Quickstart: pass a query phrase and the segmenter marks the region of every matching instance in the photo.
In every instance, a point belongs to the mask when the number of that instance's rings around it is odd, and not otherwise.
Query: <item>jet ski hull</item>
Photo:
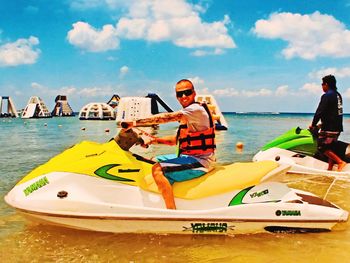
[[[29,218],[36,221],[77,229],[106,232],[121,233],[193,234],[240,234],[281,231],[303,232],[308,231],[314,232],[330,230],[335,224],[347,220],[348,213],[336,206],[309,193],[289,188],[281,183],[265,183],[242,190],[235,190],[198,199],[185,199],[177,197],[176,202],[178,210],[166,210],[160,193],[149,192],[135,186],[90,176],[64,172],[53,172],[17,185],[5,197],[5,201]],[[176,184],[174,188],[176,196]]]
[[[286,173],[308,174],[323,175],[327,176],[343,177],[350,177],[350,165],[346,165],[341,172],[336,171],[338,165],[334,165],[333,170],[329,171],[328,168],[328,163],[317,159],[311,156],[306,155],[294,152],[294,151],[274,147],[264,151],[260,151],[253,157],[253,161],[261,161],[272,160],[276,161],[281,164],[285,164],[290,165],[290,169]]]
[[[308,232],[312,233],[319,232],[329,232],[339,221],[318,221],[314,220],[308,221],[298,220],[300,221],[289,220],[284,221],[241,219],[189,218],[145,218],[139,217],[133,218],[129,217],[85,216],[60,216],[51,214],[37,213],[22,211],[20,212],[31,221],[63,227],[81,230],[116,233],[133,233],[140,234],[144,233],[153,234],[221,234],[226,235],[249,234],[268,232],[284,232],[301,233]]]

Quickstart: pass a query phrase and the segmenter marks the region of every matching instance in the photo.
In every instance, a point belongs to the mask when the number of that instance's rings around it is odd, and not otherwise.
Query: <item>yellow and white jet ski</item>
[[[77,229],[121,233],[168,233],[185,234],[189,233],[212,234],[234,234],[283,231],[294,231],[298,232],[330,230],[336,223],[348,220],[348,213],[336,206],[309,193],[289,188],[284,184],[272,182],[260,183],[285,173],[286,168],[273,161],[235,163],[217,168],[205,176],[188,181],[173,184],[173,189],[178,210],[167,210],[154,182],[151,173],[152,162],[130,152],[122,150],[114,139],[102,144],[84,141],[68,149],[32,171],[16,184],[14,188],[5,196],[5,201],[11,206],[32,219],[44,222]]]

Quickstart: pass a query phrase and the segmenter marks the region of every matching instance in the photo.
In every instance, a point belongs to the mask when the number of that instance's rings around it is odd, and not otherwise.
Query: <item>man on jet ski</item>
[[[160,124],[170,122],[179,121],[180,125],[178,130],[177,135],[153,139],[149,144],[161,144],[174,145],[178,144],[178,157],[155,163],[152,169],[152,174],[160,192],[164,198],[165,204],[168,209],[176,209],[172,186],[174,182],[184,181],[199,177],[213,169],[213,165],[215,161],[215,132],[212,117],[206,104],[200,104],[195,102],[196,93],[192,82],[186,79],[181,79],[175,86],[176,95],[177,99],[183,108],[179,111],[175,112],[155,114],[151,117],[137,120],[133,122],[122,123],[122,126],[130,128],[133,126],[141,126],[153,124]]]
[[[312,123],[309,127],[311,131],[317,129],[317,124],[321,119],[321,129],[318,135],[318,148],[320,152],[327,156],[329,165],[327,170],[332,170],[334,163],[337,163],[338,167],[337,171],[341,171],[347,163],[340,158],[334,151],[340,134],[343,130],[343,102],[341,94],[337,90],[335,77],[332,75],[327,75],[322,78],[322,88],[324,93],[321,98],[321,100],[315,113],[313,119]]]

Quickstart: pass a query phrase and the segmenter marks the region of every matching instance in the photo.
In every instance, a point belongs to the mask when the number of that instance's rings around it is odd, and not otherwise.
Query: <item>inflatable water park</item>
[[[85,105],[79,110],[79,120],[116,120],[118,125],[123,121],[131,121],[142,118],[145,118],[161,112],[173,112],[169,105],[156,94],[151,92],[144,97],[122,97],[114,93],[107,103],[101,102],[92,102]],[[22,119],[39,118],[49,118],[53,116],[58,117],[76,116],[69,103],[66,95],[57,95],[55,99],[55,104],[53,110],[50,112],[42,99],[37,96],[32,96],[29,100],[21,115]],[[214,121],[216,130],[228,130],[228,125],[215,99],[212,95],[197,95],[195,100],[199,103],[205,103],[207,104]],[[1,97],[0,117],[18,117],[19,115],[11,98],[7,96]],[[3,105],[7,101],[7,111],[3,110]]]
[[[52,116],[44,102],[40,97],[36,96],[32,96],[29,100],[26,107],[24,109],[21,117],[22,119],[39,118],[51,118]]]
[[[52,116],[65,117],[69,116],[73,116],[75,115],[71,107],[68,102],[67,97],[68,96],[62,95],[57,95],[55,99],[55,104],[54,108],[51,113]]]
[[[110,106],[114,109],[116,109],[118,107],[120,98],[119,95],[115,94],[113,94],[113,95],[107,103]]]
[[[116,94],[115,93],[107,103],[102,102],[102,103],[95,102],[89,103],[82,107],[79,113],[79,119],[82,120],[115,120],[116,118],[117,111],[119,104],[120,97]]]
[[[160,113],[160,105],[165,112],[174,112],[158,95],[153,93],[149,93],[146,97],[124,97],[120,99],[117,112],[116,121],[119,126],[121,122],[128,121],[133,121],[139,119],[146,118],[156,114]]]
[[[82,107],[82,108],[79,113],[79,119],[82,120],[115,120],[115,112],[113,108],[106,103],[105,103],[91,102],[93,103],[89,103]]]
[[[0,96],[0,118],[16,118],[19,116],[13,101],[11,97],[7,96]],[[7,103],[7,108],[6,106]]]
[[[206,103],[212,115],[213,119],[215,123],[215,129],[218,130],[226,130],[228,129],[228,125],[213,95],[199,95],[197,94],[196,98],[196,102],[201,103]]]

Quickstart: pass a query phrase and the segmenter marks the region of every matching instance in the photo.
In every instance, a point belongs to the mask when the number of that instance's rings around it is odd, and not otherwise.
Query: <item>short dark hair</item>
[[[328,76],[324,76],[322,79],[322,82],[325,83],[327,83],[330,89],[336,90],[337,89],[336,84],[336,80],[334,76],[332,75],[326,75]]]
[[[186,79],[182,79],[180,80],[175,84],[177,85],[184,82],[190,83],[192,87],[192,89],[194,89],[194,85],[193,84],[190,80]]]

